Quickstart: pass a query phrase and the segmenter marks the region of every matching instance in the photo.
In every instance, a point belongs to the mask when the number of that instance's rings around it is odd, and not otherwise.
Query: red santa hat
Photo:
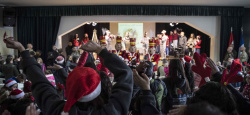
[[[200,35],[196,35],[200,38],[202,37]]]
[[[5,86],[9,88],[11,86],[15,84],[16,84],[18,83],[14,80],[8,80],[5,84]]]
[[[77,67],[70,73],[69,74],[66,83],[67,89],[66,93],[68,97],[63,110],[64,112],[68,112],[72,106],[73,105],[78,101],[81,102],[88,102],[93,100],[100,95],[101,91],[101,79],[99,75],[94,69],[87,67]]]
[[[18,89],[13,90],[10,94],[10,98],[13,99],[18,99],[24,96],[24,92]]]
[[[186,55],[184,57],[185,62],[190,63],[192,59],[192,58]]]
[[[58,56],[55,61],[60,64],[62,64],[64,62],[64,58],[62,56]]]
[[[96,60],[96,62],[100,62],[100,58],[98,57]]]

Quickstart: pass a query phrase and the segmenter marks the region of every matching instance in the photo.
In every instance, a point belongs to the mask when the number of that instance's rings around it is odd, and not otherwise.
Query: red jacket
[[[121,56],[121,57],[125,58],[126,54],[126,53],[125,49],[124,51],[120,50],[121,51],[116,50],[112,50],[112,53],[116,54],[117,56]],[[117,54],[118,52],[120,54]]]
[[[196,48],[200,49],[201,47],[201,40],[198,41],[200,42],[196,41],[196,43],[197,43],[195,47]]]
[[[138,52],[136,53],[126,53],[126,56],[125,56],[129,61],[130,63],[134,58],[138,64],[140,61],[140,53]]]
[[[73,42],[74,46],[80,46],[80,45],[78,41],[79,40],[73,39]]]
[[[173,41],[173,35],[169,35],[169,40],[170,42]]]
[[[178,34],[173,34],[172,40],[178,40]]]
[[[171,40],[167,39],[166,43],[166,47],[169,47],[169,41]]]

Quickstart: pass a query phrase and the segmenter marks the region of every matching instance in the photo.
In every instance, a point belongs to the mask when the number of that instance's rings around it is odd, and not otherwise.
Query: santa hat
[[[106,44],[105,36],[100,36],[100,43],[102,44]]]
[[[121,43],[122,39],[122,37],[121,36],[117,36],[116,39],[116,43]]]
[[[200,35],[196,35],[200,38],[202,37]]]
[[[130,46],[135,46],[136,40],[136,38],[130,38]]]
[[[149,41],[149,48],[153,48],[154,47],[156,42],[154,37],[152,37]]]
[[[12,80],[8,80],[5,84],[5,86],[9,88],[11,86],[15,84],[17,84],[17,82],[15,80],[11,79]]]
[[[98,57],[96,60],[96,62],[100,62],[100,58]]]
[[[18,89],[13,90],[10,94],[10,98],[13,99],[18,99],[24,96],[24,92]]]
[[[192,59],[192,58],[186,55],[185,56],[184,58],[185,62],[190,63]]]
[[[88,102],[93,100],[100,95],[101,91],[101,79],[99,75],[94,69],[87,67],[76,67],[71,73],[70,72],[66,81],[67,90],[66,93],[68,97],[63,110],[64,112],[68,112],[72,106],[73,105],[78,101],[81,102]]]
[[[64,58],[62,56],[58,56],[55,61],[60,64],[62,64],[64,62]]]

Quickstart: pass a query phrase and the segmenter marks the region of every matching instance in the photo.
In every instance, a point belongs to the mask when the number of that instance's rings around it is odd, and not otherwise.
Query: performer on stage
[[[155,39],[155,48],[156,48],[155,53],[160,54],[161,53],[161,50],[160,50],[160,38],[162,38],[162,35],[161,34],[157,34],[157,37],[156,38],[154,38]],[[153,38],[152,39],[153,39]]]
[[[77,36],[73,39],[73,43],[75,47],[76,46],[78,50],[80,46],[78,34],[75,35]]]
[[[106,30],[106,33],[105,38],[107,46],[106,45],[107,49],[108,50],[112,50],[112,46],[111,41],[112,43],[112,37],[110,35],[110,31],[108,30]]]
[[[179,48],[183,48],[182,49],[180,53],[180,55],[181,53],[183,57],[185,55],[185,51],[187,43],[187,39],[184,32],[182,30],[181,35],[181,37],[179,39]]]
[[[82,40],[81,45],[82,45],[86,44],[89,40],[88,34],[86,33],[85,32],[85,36]]]
[[[129,32],[126,32],[126,34],[124,38],[123,39],[123,45],[124,43],[123,49],[126,50],[128,50],[130,46],[130,41]],[[125,48],[126,49],[124,49],[124,48]]]
[[[174,49],[177,48],[178,39],[178,35],[177,30],[174,30],[173,39],[173,45]]]
[[[124,59],[125,55],[126,55],[126,51],[124,50],[122,50],[122,44],[121,46],[122,37],[121,36],[117,36],[116,39],[115,50],[112,50],[112,53],[116,54],[118,56],[122,59]]]
[[[173,33],[174,32],[170,31],[169,40],[169,47],[170,53],[172,51],[171,47],[173,42]]]
[[[146,54],[147,60],[153,63],[154,67],[153,71],[155,71],[153,72],[157,71],[158,67],[158,62],[160,58],[160,55],[155,53],[155,46],[156,42],[154,38],[153,38],[149,40],[149,51],[148,49],[149,53],[150,54]]]
[[[143,48],[144,50],[143,55],[146,55],[148,52],[149,41],[150,37],[147,37],[147,31],[146,33],[145,31],[144,36],[141,41],[142,45],[143,43]]]
[[[136,65],[139,65],[140,61],[140,54],[137,50],[135,43],[136,43],[136,38],[130,38],[130,44],[129,53],[126,53],[125,59],[128,59],[130,67],[131,66],[136,67]]]
[[[195,34],[191,33],[190,37],[187,42],[188,52],[188,56],[192,56],[193,55],[194,47],[194,35]]]
[[[194,41],[195,48],[195,52],[199,53],[200,55],[201,43],[201,36],[199,35],[197,35],[196,39]]]
[[[166,47],[166,43],[168,40],[169,39],[167,35],[166,34],[166,30],[162,30],[161,34],[162,32],[162,37],[160,39],[160,47],[161,55],[162,59],[166,58],[166,54],[169,55],[168,47],[167,49]]]

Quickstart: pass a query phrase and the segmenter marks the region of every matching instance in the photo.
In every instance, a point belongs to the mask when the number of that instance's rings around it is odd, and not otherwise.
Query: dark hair
[[[36,53],[34,51],[30,51],[30,55],[33,55],[33,57]]]
[[[52,74],[51,70],[46,70],[45,73],[45,75],[50,74]]]
[[[9,64],[12,60],[12,58],[8,57],[6,59],[6,63]]]
[[[94,62],[89,62],[85,63],[84,67],[89,67],[95,70],[97,70],[96,66]]]
[[[58,53],[60,54],[64,51],[62,49],[58,49]]]
[[[191,69],[191,64],[189,63],[185,63],[185,67],[184,68],[186,77],[189,83],[189,86],[191,90],[191,92],[193,92],[194,86],[194,74],[192,70]]]
[[[148,61],[144,61],[147,63],[148,63],[147,70],[146,68],[145,74],[149,77],[153,77],[154,73],[153,75],[154,71],[153,73],[153,66],[152,62]]]
[[[43,52],[40,50],[35,51],[41,53]]]
[[[201,102],[199,103],[198,103],[187,105],[184,111],[184,114],[182,115],[224,115],[218,108],[206,102]]]
[[[196,90],[194,97],[190,100],[190,103],[196,103],[205,101],[217,107],[222,111],[230,115],[236,115],[238,114],[236,106],[235,99],[234,99],[232,94],[231,93],[225,86],[220,84],[221,83],[213,82],[209,82],[207,83],[201,87],[200,88],[197,92]]]
[[[24,98],[22,99],[17,101],[17,102],[14,107],[12,112],[11,113],[11,114],[16,115],[25,115],[26,111],[26,109],[30,104],[30,103],[34,102],[30,99],[28,98]]]
[[[191,92],[190,91],[190,89],[188,81],[185,75],[185,73],[183,65],[181,61],[182,60],[176,59],[171,59],[170,61],[169,68],[169,72],[168,77],[170,80],[170,82],[169,87],[172,91],[174,87],[175,88],[178,83],[176,82],[180,81],[177,79],[181,79],[178,77],[181,76],[185,79],[185,83],[183,87],[179,87],[182,89],[183,89],[183,93]],[[177,71],[179,74],[180,75],[176,75]]]
[[[13,56],[11,55],[7,55],[7,58],[13,58]]]
[[[72,62],[75,63],[77,63],[77,61],[79,58],[79,56],[73,56],[72,58]]]
[[[24,73],[17,75],[20,76],[25,82],[27,78],[27,77]]]

